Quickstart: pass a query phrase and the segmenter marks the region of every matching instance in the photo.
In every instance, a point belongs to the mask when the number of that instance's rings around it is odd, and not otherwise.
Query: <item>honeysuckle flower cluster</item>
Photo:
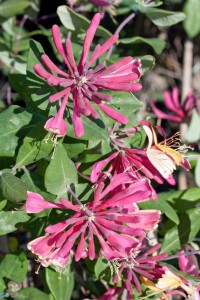
[[[103,182],[97,187],[94,193],[94,200],[85,205],[79,204],[74,205],[68,200],[64,198],[60,198],[60,203],[56,203],[44,200],[39,194],[28,192],[28,196],[26,204],[26,209],[28,213],[37,213],[49,208],[54,208],[64,210],[70,210],[74,212],[71,217],[56,224],[46,227],[45,231],[48,235],[36,239],[28,244],[28,249],[37,255],[43,266],[51,264],[58,266],[64,267],[69,259],[71,254],[74,253],[74,257],[76,261],[88,257],[92,260],[101,254],[108,260],[112,259],[121,254],[125,255],[140,244],[147,231],[155,229],[160,218],[160,211],[154,210],[139,210],[136,203],[150,199],[152,195],[152,189],[147,179],[142,180],[139,182],[134,182],[131,176],[127,174],[119,174],[114,177],[107,187]],[[100,245],[100,252],[96,249],[94,239],[96,237]],[[110,197],[110,192],[120,186],[120,189],[115,194]],[[121,186],[122,182],[129,187],[123,188]],[[76,246],[77,238],[81,239]]]
[[[141,149],[132,149],[125,147],[122,137],[130,136],[130,132],[134,132],[138,130],[138,128],[134,128],[126,130],[122,130],[120,140],[119,130],[116,135],[111,134],[112,142],[118,149],[113,152],[109,157],[94,164],[91,174],[91,181],[94,183],[110,174],[111,175],[118,174],[124,172],[129,173],[133,176],[139,179],[142,177],[141,173],[148,178],[156,181],[161,184],[163,183],[163,178],[173,185],[175,181],[172,175],[177,166],[181,166],[188,170],[190,169],[190,165],[184,154],[188,147],[180,145],[179,133],[168,139],[162,127],[157,126],[157,129],[161,132],[164,137],[164,141],[159,143],[158,142],[156,133],[152,125],[146,121],[142,121],[141,124],[147,135],[148,139],[148,144],[147,148]]]
[[[57,50],[63,59],[66,65],[68,70],[64,71],[55,65],[49,57],[44,53],[41,57],[43,65],[37,64],[33,67],[36,74],[46,80],[46,83],[51,86],[56,86],[63,89],[49,97],[49,102],[53,103],[60,100],[61,104],[57,114],[48,120],[45,125],[45,129],[56,134],[58,136],[64,136],[67,130],[67,126],[64,120],[65,109],[69,100],[70,93],[72,94],[73,104],[73,115],[72,119],[74,130],[76,137],[80,137],[84,135],[84,128],[81,115],[90,116],[95,119],[99,117],[98,112],[92,104],[93,103],[103,111],[103,112],[116,121],[125,125],[128,121],[127,117],[119,113],[110,106],[103,102],[110,102],[113,98],[109,95],[101,92],[102,89],[114,91],[134,92],[140,90],[141,86],[138,82],[141,75],[141,67],[140,60],[130,57],[126,57],[111,65],[106,67],[105,62],[100,64],[93,68],[91,68],[104,53],[119,39],[117,34],[112,35],[103,45],[97,45],[91,55],[89,55],[91,44],[100,22],[100,15],[98,12],[93,18],[86,33],[85,39],[83,43],[83,49],[78,65],[75,61],[73,53],[72,44],[70,38],[66,39],[63,45],[59,28],[56,24],[52,28],[53,41]]]
[[[67,124],[65,120],[65,111],[71,96],[73,104],[73,114],[72,121],[76,137],[84,136],[84,129],[81,115],[99,118],[97,106],[111,118],[117,122],[112,129],[108,129],[112,150],[108,157],[95,163],[92,168],[88,185],[93,185],[93,199],[82,203],[71,186],[65,186],[70,198],[60,198],[58,202],[47,201],[41,195],[31,191],[27,192],[26,211],[30,214],[36,214],[48,209],[55,209],[61,211],[54,224],[49,224],[45,229],[45,234],[28,243],[28,249],[37,256],[38,260],[42,266],[47,267],[52,264],[54,267],[64,269],[70,260],[78,261],[84,259],[94,260],[103,257],[108,263],[114,284],[122,281],[121,287],[110,288],[100,299],[116,299],[125,291],[128,299],[132,299],[133,287],[141,293],[141,282],[156,293],[160,293],[165,298],[177,288],[182,288],[191,296],[193,292],[187,281],[175,275],[168,269],[160,265],[159,261],[167,257],[166,253],[158,253],[160,243],[150,248],[146,237],[148,232],[156,229],[159,223],[161,212],[155,209],[141,210],[138,203],[150,200],[157,200],[157,194],[150,181],[154,180],[161,185],[165,179],[171,184],[175,184],[173,173],[177,166],[181,166],[189,171],[190,165],[185,155],[187,147],[181,146],[178,133],[168,139],[163,128],[158,126],[153,127],[149,122],[144,120],[136,127],[118,129],[119,123],[125,125],[128,121],[127,117],[112,108],[109,104],[113,99],[110,95],[102,92],[102,89],[113,91],[134,92],[140,90],[141,86],[138,82],[141,75],[141,65],[140,60],[126,57],[107,67],[105,62],[93,67],[97,60],[109,50],[118,39],[118,35],[114,34],[102,45],[97,45],[90,55],[90,48],[100,21],[100,14],[96,13],[93,18],[86,33],[81,56],[79,62],[75,62],[71,41],[68,37],[63,45],[58,25],[53,25],[52,33],[55,46],[67,66],[67,71],[56,66],[47,55],[43,54],[41,58],[43,65],[38,64],[34,66],[35,73],[44,79],[48,85],[57,87],[58,91],[49,97],[49,103],[58,102],[58,112],[46,122],[44,128],[60,137],[65,136],[67,131]],[[132,148],[126,144],[126,139],[132,138],[142,128],[145,132],[149,143],[144,149]],[[174,90],[172,100],[169,94],[165,95],[166,106],[170,107],[179,117],[183,117],[179,111],[177,90]],[[185,113],[194,106],[190,96],[182,109]],[[188,272],[187,267],[190,263],[181,258],[180,263],[181,268]],[[164,141],[158,142],[157,133],[162,134]],[[185,295],[181,290],[179,295]],[[108,1],[98,1],[104,3]]]
[[[190,119],[192,112],[192,111],[195,107],[198,111],[198,106],[199,100],[194,97],[192,90],[190,90],[182,103],[181,102],[179,95],[179,89],[176,87],[174,87],[171,93],[169,91],[165,91],[164,94],[164,99],[165,109],[163,110],[159,109],[157,105],[158,103],[156,99],[153,99],[151,102],[152,109],[156,116],[161,119],[165,119],[178,123],[186,122],[187,119]],[[169,113],[167,111],[168,109]]]

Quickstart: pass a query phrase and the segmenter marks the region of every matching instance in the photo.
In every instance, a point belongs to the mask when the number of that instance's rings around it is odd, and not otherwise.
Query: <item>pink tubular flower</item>
[[[148,178],[156,181],[161,184],[163,183],[163,178],[168,181],[169,184],[175,184],[175,181],[172,175],[173,171],[176,169],[176,165],[181,165],[187,170],[191,169],[189,163],[185,157],[179,152],[187,150],[187,147],[181,146],[179,138],[177,134],[169,139],[166,139],[165,133],[161,126],[158,128],[164,136],[164,142],[158,143],[155,131],[149,122],[142,120],[141,124],[146,132],[149,142],[148,147],[143,149],[132,149],[125,147],[124,142],[122,138],[131,136],[136,131],[138,131],[138,127],[136,128],[125,129],[121,131],[114,132],[110,131],[112,143],[117,150],[104,160],[96,162],[93,166],[90,178],[91,182],[94,183],[108,176],[112,176],[115,174],[124,173],[129,173],[134,177],[140,179],[142,178],[141,173]],[[156,192],[155,195],[152,199],[156,199]],[[175,144],[176,148],[174,150],[173,148]],[[154,139],[154,145],[152,144]]]
[[[181,272],[182,271],[187,274],[197,277],[200,277],[199,267],[197,259],[195,255],[190,253],[191,251],[195,251],[194,250],[191,246],[187,245],[185,245],[186,252],[185,250],[180,250],[179,253],[178,261]]]
[[[81,119],[81,115],[90,116],[93,118],[98,118],[98,113],[92,105],[91,101],[95,103],[103,112],[113,119],[125,125],[128,121],[126,117],[102,102],[110,102],[112,97],[99,91],[99,89],[104,89],[116,91],[120,91],[133,92],[141,89],[141,85],[137,83],[141,75],[140,68],[140,61],[132,59],[131,57],[126,57],[106,68],[104,63],[98,65],[93,69],[90,67],[118,40],[118,35],[114,34],[102,45],[97,45],[90,57],[88,57],[91,44],[93,40],[96,31],[100,22],[100,15],[98,12],[93,18],[86,33],[81,57],[77,66],[74,58],[71,40],[67,38],[64,46],[62,43],[59,27],[55,24],[52,29],[53,40],[58,52],[62,57],[69,71],[69,73],[62,70],[55,65],[45,53],[41,58],[44,65],[49,71],[37,63],[34,67],[35,73],[46,80],[47,84],[51,86],[58,86],[64,89],[48,97],[51,104],[61,99],[61,109],[55,119],[50,119],[45,126],[46,129],[54,132],[63,135],[66,130],[63,125],[63,118],[64,110],[67,104],[70,92],[72,95],[74,108],[72,121],[76,137],[81,137],[84,133],[84,127]],[[51,71],[58,74],[54,76]]]
[[[38,256],[39,259],[44,266],[52,264],[64,267],[68,260],[72,251],[75,255],[75,260],[78,261],[82,258],[89,257],[91,260],[101,253],[107,260],[114,257],[119,253],[124,256],[132,250],[130,249],[135,249],[143,238],[147,231],[154,229],[159,221],[160,217],[160,211],[156,210],[142,210],[123,208],[132,204],[149,199],[152,190],[149,190],[149,195],[145,194],[143,200],[134,189],[134,185],[130,176],[126,174],[121,174],[114,177],[110,183],[105,189],[103,183],[99,184],[94,193],[94,200],[86,205],[78,204],[74,205],[65,198],[61,198],[59,204],[43,200],[41,196],[35,193],[29,192],[26,207],[28,213],[33,213],[41,211],[47,208],[54,208],[73,211],[73,214],[66,220],[50,226],[46,227],[45,231],[48,235],[35,239],[28,244],[28,249]],[[130,186],[110,197],[110,192],[122,183],[121,182]],[[98,240],[100,247],[100,252],[95,248],[94,237]],[[143,190],[145,182],[141,182],[140,189]]]
[[[124,271],[125,275],[125,284],[126,288],[131,295],[132,293],[132,285],[133,283],[138,292],[141,292],[141,288],[139,279],[136,275],[136,273],[145,277],[149,279],[153,280],[162,276],[163,272],[163,268],[157,264],[157,261],[161,260],[167,256],[166,254],[151,255],[159,249],[161,245],[157,244],[145,252],[141,254],[142,250],[141,245],[136,248],[131,250],[128,255],[125,256],[121,255],[113,260],[114,268],[115,270],[117,267],[117,272],[112,282],[116,283],[120,280],[120,276]]]
[[[179,98],[179,91],[177,87],[174,87],[171,94],[169,91],[164,92],[164,102],[165,106],[168,110],[172,112],[172,114],[169,114],[164,111],[160,110],[157,106],[157,102],[154,98],[151,103],[152,108],[153,112],[158,116],[156,117],[163,119],[167,119],[171,121],[179,123],[184,122],[188,117],[190,118],[192,110],[196,105],[196,101],[192,93],[192,90],[189,91],[182,105],[181,102]]]
[[[97,298],[94,299],[97,300],[118,300],[121,295],[124,299],[124,293],[126,296],[126,300],[131,300],[133,299],[131,294],[122,286],[123,287],[114,287],[110,288],[101,296]]]

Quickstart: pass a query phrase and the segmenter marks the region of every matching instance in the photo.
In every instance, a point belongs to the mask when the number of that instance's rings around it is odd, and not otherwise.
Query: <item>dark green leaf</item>
[[[70,266],[68,266],[65,271],[61,274],[49,268],[46,269],[46,278],[48,286],[55,299],[56,300],[70,300],[71,298],[72,293],[74,285],[74,273],[71,271]]]
[[[47,189],[47,191],[55,195],[60,195],[66,192],[67,185],[78,182],[77,181],[77,173],[75,165],[69,158],[65,149],[63,145],[62,144],[58,144],[55,151],[54,157],[50,162],[46,170],[45,177],[45,185]]]
[[[5,198],[10,201],[17,202],[17,201],[26,200],[27,196],[27,192],[25,184],[18,178],[13,175],[14,174],[8,173],[4,173],[0,178],[0,187],[1,193],[3,196]]]
[[[149,38],[137,37],[133,37],[131,38],[127,38],[121,39],[120,38],[119,43],[126,44],[136,44],[145,43],[152,47],[157,54],[161,54],[165,47],[166,43],[164,40],[157,38]]]
[[[0,235],[2,235],[15,231],[17,228],[17,224],[20,223],[26,222],[29,220],[29,216],[23,211],[0,211]]]
[[[1,277],[5,277],[14,281],[21,282],[25,279],[28,267],[28,262],[25,253],[22,251],[21,253],[14,255],[16,254],[9,254],[5,255],[3,259],[0,264],[0,275]]]

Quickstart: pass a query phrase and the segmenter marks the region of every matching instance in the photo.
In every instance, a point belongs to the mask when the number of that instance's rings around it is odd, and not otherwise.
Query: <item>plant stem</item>
[[[119,34],[120,32],[126,25],[128,23],[134,18],[136,14],[135,13],[131,13],[119,26],[116,30],[115,33],[115,34]],[[110,58],[111,55],[113,50],[113,45],[109,50],[106,57],[106,60]]]
[[[75,194],[71,188],[69,187],[71,186],[67,186],[67,190],[74,200],[78,205],[83,206],[83,205],[79,199]],[[87,208],[85,208],[84,211],[87,216],[91,216],[92,214],[92,212]]]

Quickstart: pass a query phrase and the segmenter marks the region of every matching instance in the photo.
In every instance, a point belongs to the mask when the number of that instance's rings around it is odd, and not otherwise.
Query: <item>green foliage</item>
[[[23,251],[18,252],[20,253],[12,254],[8,254],[4,256],[0,263],[0,276],[15,281],[19,282],[23,282],[26,276],[26,274],[28,270],[28,263],[26,255]]]
[[[36,116],[28,110],[18,106],[14,105],[12,105],[7,109],[3,112],[1,113],[0,124],[0,135],[1,143],[0,152],[0,156],[7,157],[12,157],[15,155],[16,149],[20,144],[27,132],[35,126],[34,122],[38,120],[37,116]]]
[[[165,48],[166,42],[163,40],[156,38],[147,38],[137,37],[133,37],[131,38],[127,38],[121,39],[120,38],[119,43],[126,44],[131,44],[131,45],[144,43],[147,44],[152,47],[154,51],[158,54],[161,54],[164,48]]]
[[[22,14],[24,11],[29,5],[29,1],[27,0],[18,0],[17,5],[15,0],[5,0],[0,2],[0,19],[1,21],[5,19],[9,18],[18,14]]]
[[[77,173],[76,168],[73,162],[69,159],[66,151],[62,144],[58,144],[55,150],[55,153],[50,162],[47,168],[45,175],[45,184],[47,191],[55,195],[61,195],[65,193],[68,185],[72,183],[76,183],[77,181]]]
[[[29,216],[27,215],[25,211],[0,211],[0,235],[4,235],[11,232],[15,231],[21,223],[26,222],[29,220]]]
[[[13,202],[17,201],[21,201],[26,200],[27,194],[26,186],[20,179],[9,173],[4,173],[6,174],[2,174],[0,178],[0,190],[3,197],[10,201],[14,201]]]
[[[183,25],[185,30],[189,37],[193,38],[193,37],[197,36],[200,32],[200,25],[199,21],[200,15],[200,1],[198,0],[187,0],[184,5],[184,9],[183,10],[186,16],[186,18],[184,21]]]
[[[65,299],[66,300],[70,300],[71,298],[72,293],[74,285],[74,273],[71,271],[70,266],[71,265],[68,265],[62,274],[60,274],[54,270],[50,268],[47,268],[46,271],[46,278],[48,286],[55,300],[61,300]]]
[[[75,11],[71,9],[67,6],[66,5],[62,5],[57,8],[57,13],[59,17],[61,22],[65,27],[67,29],[71,31],[75,31],[81,33],[83,33],[88,27],[90,23],[90,21],[85,17],[81,14],[76,13]],[[101,26],[99,26],[97,31],[95,35],[107,38],[111,36],[111,33],[107,30]]]
[[[47,294],[41,291],[40,290],[33,287],[29,287],[20,290],[15,297],[16,300],[47,300],[53,300]]]

